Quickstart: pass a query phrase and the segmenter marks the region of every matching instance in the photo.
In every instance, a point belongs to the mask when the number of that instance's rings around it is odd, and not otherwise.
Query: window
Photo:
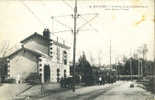
[[[41,81],[42,79],[42,74],[40,72],[39,77]]]
[[[63,51],[63,61],[64,65],[67,65],[67,52],[65,51]]]
[[[43,60],[39,58],[39,61],[41,61]]]
[[[57,82],[61,81],[60,80],[60,69],[57,69]]]
[[[61,48],[57,47],[57,62],[59,62],[60,58],[60,49]]]
[[[66,77],[66,70],[64,70],[64,77]]]
[[[64,70],[64,73],[66,73],[66,70]]]

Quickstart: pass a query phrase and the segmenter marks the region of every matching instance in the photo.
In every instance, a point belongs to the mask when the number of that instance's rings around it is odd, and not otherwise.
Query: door
[[[49,65],[45,65],[44,68],[44,82],[49,82],[50,80],[50,69]]]

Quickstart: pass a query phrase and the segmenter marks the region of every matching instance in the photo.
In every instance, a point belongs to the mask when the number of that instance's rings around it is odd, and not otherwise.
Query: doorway
[[[50,69],[49,65],[45,65],[44,68],[44,82],[50,82]]]

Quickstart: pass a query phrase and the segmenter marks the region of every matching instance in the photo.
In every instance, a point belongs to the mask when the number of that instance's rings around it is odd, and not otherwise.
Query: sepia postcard
[[[154,27],[155,22],[154,7],[155,0],[0,0],[0,100],[155,100],[155,35]]]

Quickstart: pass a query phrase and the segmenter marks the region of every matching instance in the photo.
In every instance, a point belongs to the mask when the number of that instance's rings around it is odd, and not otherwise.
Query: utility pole
[[[130,68],[131,78],[131,82],[132,80],[132,57],[130,60]]]
[[[143,79],[143,66],[144,68],[143,63],[142,61],[140,62],[141,68],[141,76]]]
[[[140,65],[140,60],[138,58],[138,80],[140,80],[140,67],[141,63]]]
[[[153,70],[152,74],[152,79],[153,77],[152,81],[153,79],[153,84],[155,84],[155,34],[154,36],[154,45],[153,43],[154,51],[154,58],[153,67],[152,72]],[[153,85],[153,91],[155,94],[155,85]]]
[[[73,24],[74,22],[73,26],[74,24],[73,31],[72,28],[68,26],[63,23],[59,22],[61,21],[56,20],[57,19],[54,17],[55,18],[52,17],[53,20],[54,18],[55,20],[56,22],[66,27],[67,27],[72,30],[74,36],[73,37],[73,79],[72,88],[74,93],[75,91],[75,71],[76,63],[75,65],[76,57],[76,36],[78,31],[79,33],[79,31],[82,27],[86,25],[95,18],[98,14],[94,14],[97,15],[88,20],[84,18],[80,15],[77,13],[77,0],[75,0],[74,5],[74,11],[72,16],[74,20]],[[87,22],[83,24],[79,27],[77,27],[77,18],[80,17],[85,21]],[[72,6],[67,3],[67,4],[72,10]],[[65,30],[64,31],[60,31],[60,32],[71,31],[69,30]],[[56,17],[60,17],[62,16],[58,16]],[[59,32],[54,32],[57,33]]]
[[[74,28],[73,32],[74,36],[73,45],[73,92],[75,92],[75,69],[76,65],[75,65],[76,51],[76,41],[77,27],[77,0],[75,0],[74,14],[73,16],[74,20]]]
[[[110,68],[112,68],[111,63],[111,39],[110,42]]]
[[[115,58],[115,62],[117,74],[117,80],[119,80],[119,76],[118,63],[118,59],[117,58],[119,57]]]

